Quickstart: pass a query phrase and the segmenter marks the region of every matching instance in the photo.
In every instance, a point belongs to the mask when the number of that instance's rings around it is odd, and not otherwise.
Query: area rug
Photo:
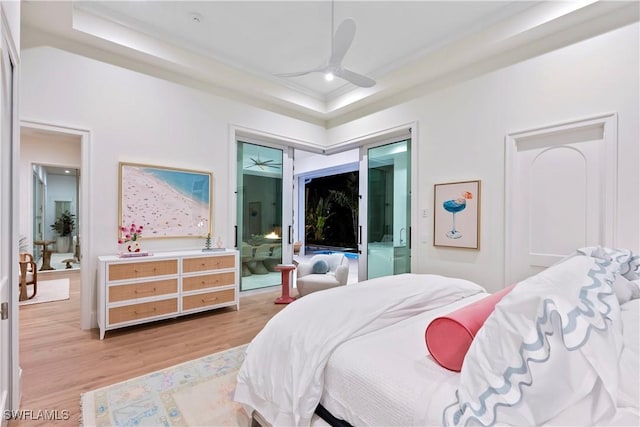
[[[249,425],[248,418],[240,405],[233,401],[238,370],[244,360],[246,345],[243,345],[116,384],[82,394],[81,399],[82,412],[81,425],[88,427],[117,426],[228,426]]]
[[[63,279],[47,280],[38,280],[37,285],[37,292],[34,298],[22,301],[20,301],[19,305],[26,305],[63,300],[69,300],[69,281],[68,277]],[[33,287],[28,286],[28,292],[30,293]]]

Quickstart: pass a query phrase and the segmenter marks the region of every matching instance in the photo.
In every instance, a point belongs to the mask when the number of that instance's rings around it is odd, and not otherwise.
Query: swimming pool
[[[354,259],[358,259],[358,255],[357,253],[328,250],[321,250],[317,251],[313,251],[313,254],[334,254],[336,253],[345,255],[347,258]]]

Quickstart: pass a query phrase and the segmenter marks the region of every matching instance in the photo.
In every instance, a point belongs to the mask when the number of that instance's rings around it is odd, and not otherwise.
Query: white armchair
[[[309,261],[303,263],[299,263],[296,270],[297,274],[296,286],[301,297],[313,292],[347,284],[349,272],[349,263],[347,257],[342,254],[318,254],[309,259]],[[326,272],[318,272],[325,270],[324,265],[321,261],[326,262]],[[316,272],[314,273],[314,265]]]

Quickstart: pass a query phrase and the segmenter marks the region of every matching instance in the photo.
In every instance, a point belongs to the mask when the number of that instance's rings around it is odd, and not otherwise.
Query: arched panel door
[[[597,245],[614,246],[615,190],[615,151],[616,145],[615,114],[603,117],[514,134],[507,136],[505,261],[506,283],[513,283],[535,274],[559,261],[578,248]]]

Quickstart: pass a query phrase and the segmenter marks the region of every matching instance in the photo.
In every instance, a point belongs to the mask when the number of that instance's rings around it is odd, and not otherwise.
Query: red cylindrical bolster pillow
[[[448,314],[434,319],[427,327],[425,334],[425,339],[428,350],[437,363],[447,369],[458,372],[460,371],[465,356],[477,332],[494,309],[495,305],[512,289],[513,285]]]

